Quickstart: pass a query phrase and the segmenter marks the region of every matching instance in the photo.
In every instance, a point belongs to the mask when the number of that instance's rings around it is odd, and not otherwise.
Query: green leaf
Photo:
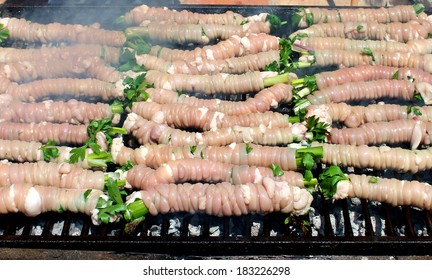
[[[88,197],[92,191],[92,189],[87,189],[84,193],[83,195],[85,203],[87,201]]]
[[[283,25],[287,24],[287,21],[281,21],[279,17],[274,14],[268,14],[266,17],[266,21],[268,21],[271,25],[274,28],[278,28]]]
[[[9,30],[7,29],[5,29],[4,24],[0,24],[0,43],[1,43],[8,39],[9,35]]]
[[[364,27],[362,25],[358,25],[356,28],[357,31],[361,31]]]
[[[123,171],[127,171],[133,168],[134,167],[134,163],[130,160],[128,160],[125,165],[121,166],[120,170],[121,169]]]
[[[145,82],[145,73],[141,73],[143,74],[138,75],[135,79],[128,77],[124,79],[123,84],[125,86],[124,93],[125,98],[124,105],[126,107],[127,107],[131,108],[133,103],[139,101],[143,100],[147,100],[149,98],[149,94],[146,91],[147,88],[152,87],[148,82]]]
[[[85,145],[81,147],[73,148],[70,152],[69,164],[70,163],[76,163],[81,160],[82,162],[85,158],[86,154],[87,145]]]
[[[314,157],[312,153],[305,153],[303,156],[302,161],[303,167],[308,170],[312,170],[314,168],[315,164],[315,162]],[[308,182],[311,179],[307,179]]]
[[[425,8],[425,6],[423,4],[419,3],[414,5],[413,6],[413,7],[415,11],[415,12],[418,16],[420,13],[424,12]]]
[[[305,16],[305,18],[307,26],[310,26],[314,24],[314,17],[312,13],[306,13]]]
[[[248,155],[251,151],[252,153],[253,148],[248,144],[250,143],[246,143],[246,152]]]
[[[95,154],[99,154],[101,152],[100,147],[97,143],[91,142],[89,142],[88,145]]]
[[[378,182],[378,178],[374,177],[370,177],[369,179],[369,183],[377,183]]]
[[[413,110],[413,114],[417,116],[421,116],[422,114],[420,108],[416,107],[414,107]]]
[[[375,61],[375,58],[373,53],[371,49],[369,48],[363,48],[362,53],[363,54],[370,56],[372,59],[372,61]]]
[[[328,123],[320,122],[318,117],[314,116],[311,116],[307,118],[306,123],[306,128],[307,126],[309,132],[312,132],[313,137],[307,141],[311,142],[315,141],[318,142],[325,142],[328,136],[331,136],[331,134],[328,130],[329,125]]]
[[[194,154],[197,148],[197,146],[190,146],[190,151],[192,155]]]
[[[60,154],[58,147],[56,147],[56,143],[52,140],[48,140],[47,143],[46,143],[39,148],[43,153],[44,160],[48,162],[50,162],[52,158],[57,158]]]
[[[298,27],[300,22],[303,17],[302,15],[298,13],[294,13],[291,17],[291,22],[293,27],[297,28]]]
[[[309,181],[313,179],[313,174],[311,170],[307,170],[307,168],[304,172],[304,179],[305,181]]]
[[[106,188],[108,192],[108,194],[113,200],[116,204],[122,204],[123,202],[122,196],[121,196],[119,187],[117,183],[117,181],[112,178],[108,178],[107,182],[106,183]]]
[[[115,204],[99,210],[98,216],[102,223],[108,224],[111,216],[121,213],[127,210],[126,206],[123,204]]]
[[[392,76],[393,81],[394,80],[398,80],[399,76],[399,70],[398,70],[394,72]]]
[[[270,164],[269,167],[272,171],[273,172],[273,176],[278,177],[283,175],[284,173],[282,169],[276,164]]]
[[[328,23],[328,17],[327,14],[324,18],[323,23]]]
[[[335,166],[333,165],[324,170],[319,176],[319,183],[324,196],[326,199],[330,199],[336,194],[337,190],[337,184],[341,181],[345,180],[349,180],[347,176],[343,173],[339,166]]]

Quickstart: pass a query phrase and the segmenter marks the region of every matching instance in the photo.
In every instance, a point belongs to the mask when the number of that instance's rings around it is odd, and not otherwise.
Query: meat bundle
[[[140,221],[147,212],[153,215],[175,212],[203,213],[218,216],[279,212],[305,216],[312,205],[314,191],[327,191],[328,173],[314,174],[318,164],[417,173],[431,168],[430,151],[424,147],[431,144],[430,110],[426,105],[432,101],[431,50],[428,46],[432,25],[418,5],[376,9],[369,14],[361,9],[337,12],[319,9],[304,9],[294,16],[302,28],[286,36],[286,40],[271,34],[269,14],[246,16],[231,12],[209,15],[142,5],[127,12],[119,19],[126,25],[123,30],[104,29],[97,25],[62,24],[58,23],[40,24],[17,18],[3,18],[0,22],[9,33],[9,41],[23,41],[36,46],[28,49],[0,48],[0,102],[4,108],[0,115],[0,160],[8,160],[0,165],[1,188],[0,213],[21,212],[32,217],[46,211],[82,212],[90,216],[95,224],[120,221]],[[332,198],[358,197],[400,205],[410,205],[431,210],[430,186],[422,182],[404,182],[380,178],[372,185],[365,176],[332,172],[342,178]],[[316,72],[316,66],[345,66],[335,71]],[[311,66],[308,77],[297,67]],[[381,104],[388,101],[403,104]],[[414,103],[421,98],[425,104]]]

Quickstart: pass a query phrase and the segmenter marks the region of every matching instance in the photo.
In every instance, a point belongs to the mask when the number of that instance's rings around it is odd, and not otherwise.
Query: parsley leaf
[[[373,53],[371,49],[369,48],[363,48],[362,53],[363,54],[367,55],[371,57],[373,62],[375,61],[375,58]]]
[[[48,162],[52,160],[50,159],[57,158],[60,154],[58,147],[56,147],[56,143],[52,140],[48,140],[46,144],[43,145],[39,148],[43,153],[44,160]]]
[[[246,143],[246,152],[248,155],[251,151],[252,153],[253,148],[248,144],[250,143]]]
[[[273,172],[273,176],[278,177],[283,175],[284,173],[282,169],[276,164],[270,164],[269,167],[272,171]]]
[[[337,190],[337,185],[340,181],[349,180],[349,179],[342,171],[339,166],[330,166],[322,172],[319,176],[319,183],[323,194],[326,199],[330,199],[336,194]]]

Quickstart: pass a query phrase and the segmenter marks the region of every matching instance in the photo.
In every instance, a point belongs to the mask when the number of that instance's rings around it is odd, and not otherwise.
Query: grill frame
[[[253,255],[272,255],[276,256],[289,255],[412,255],[424,256],[432,253],[432,220],[430,212],[407,207],[394,207],[384,204],[375,205],[364,200],[360,201],[361,210],[358,214],[364,217],[364,236],[355,236],[350,217],[352,202],[349,198],[333,203],[325,202],[317,195],[312,206],[320,208],[318,213],[323,226],[317,236],[301,232],[301,223],[296,223],[291,227],[282,224],[285,217],[278,213],[262,216],[263,229],[256,237],[251,234],[251,223],[258,215],[249,215],[242,217],[210,218],[223,220],[222,235],[215,237],[210,235],[211,222],[206,215],[199,214],[203,222],[201,234],[197,236],[190,236],[185,220],[191,218],[191,214],[181,214],[180,236],[173,236],[168,233],[169,220],[172,215],[149,217],[144,224],[130,234],[125,233],[122,229],[124,224],[94,227],[91,223],[90,218],[80,214],[64,213],[46,213],[34,218],[29,218],[19,214],[11,214],[0,216],[0,247],[15,248],[112,251],[167,254],[175,256],[189,255],[208,256]],[[109,5],[85,5],[81,4],[53,5],[44,0],[32,1],[9,1],[1,7],[3,14],[22,16],[29,19],[38,18],[47,12],[55,17],[45,17],[45,20],[57,20],[61,19],[67,23],[74,23],[74,17],[61,18],[65,10],[84,11],[90,15],[97,14],[103,9],[114,9]],[[284,19],[299,7],[295,6],[264,6],[178,5],[173,1],[168,6],[175,9],[185,9],[198,12],[223,12],[228,9],[247,15],[257,11],[274,13]],[[382,213],[386,225],[385,236],[375,233],[371,213],[371,207],[378,208]],[[418,236],[415,231],[416,224],[412,218],[424,215],[424,222],[428,236]],[[332,229],[332,216],[340,215],[340,208],[344,222],[343,236]],[[75,221],[83,221],[80,236],[73,236],[68,232]],[[282,236],[271,236],[271,222],[277,220],[282,228]],[[161,236],[148,236],[150,226],[156,225],[161,221]],[[243,224],[244,232],[230,232],[229,225],[240,220]],[[64,224],[60,235],[53,235],[50,231],[53,225],[59,222]],[[134,6],[130,4],[119,4],[115,9],[119,15]],[[35,223],[39,224],[42,219],[42,231],[39,235],[31,232]],[[405,228],[405,236],[400,235],[399,228]],[[310,221],[310,216],[305,216],[298,219]],[[92,23],[90,18],[84,24]],[[103,26],[109,22],[101,22]],[[396,211],[398,217],[394,217]]]

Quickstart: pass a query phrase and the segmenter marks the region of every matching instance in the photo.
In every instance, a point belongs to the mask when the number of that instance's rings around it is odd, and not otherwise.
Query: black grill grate
[[[432,250],[432,220],[430,212],[408,207],[391,207],[390,205],[355,199],[346,199],[332,203],[324,201],[322,197],[315,195],[312,212],[308,215],[296,218],[288,224],[283,223],[287,217],[279,213],[264,215],[253,214],[240,217],[212,217],[202,214],[172,214],[149,217],[129,234],[124,231],[124,224],[94,226],[89,217],[81,214],[65,213],[46,213],[32,219],[21,214],[0,215],[0,247],[92,250],[111,250],[121,252],[140,252],[179,255],[238,255],[249,254],[282,255],[286,254],[295,255],[429,255]],[[110,16],[109,21],[101,22],[102,26],[112,23],[113,16],[122,14],[138,3],[119,4],[116,0],[117,7],[104,1],[104,10],[92,1],[69,1],[67,6],[58,6],[59,1],[22,1],[17,4],[9,1],[3,7],[3,16],[19,16],[41,22],[45,20],[75,23],[74,14],[87,21],[82,23],[92,23],[94,18],[103,19],[105,14]],[[193,11],[219,12],[230,9],[246,15],[257,11],[274,13],[285,19],[297,7],[274,6],[270,7],[236,6],[182,6]],[[308,222],[311,226],[311,230],[305,232],[304,227]],[[427,173],[413,177],[417,178],[430,177]],[[366,170],[356,170],[360,173],[370,172]],[[401,176],[397,174],[383,174],[389,176]]]

